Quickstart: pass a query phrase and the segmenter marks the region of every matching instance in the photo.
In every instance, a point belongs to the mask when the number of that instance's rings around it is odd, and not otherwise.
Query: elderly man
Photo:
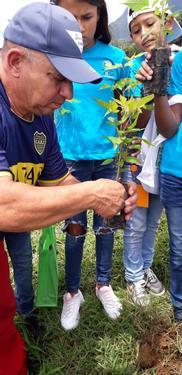
[[[26,374],[25,354],[23,342],[13,323],[15,311],[15,301],[9,278],[7,256],[3,246],[3,239],[6,238],[12,253],[15,249],[11,248],[13,241],[26,241],[28,234],[9,233],[5,231],[14,232],[28,231],[52,224],[88,209],[93,209],[101,216],[110,217],[118,212],[125,205],[126,219],[128,219],[135,205],[136,199],[135,186],[131,185],[129,189],[129,198],[127,199],[124,187],[119,183],[108,180],[102,180],[80,183],[70,174],[62,157],[57,140],[55,127],[49,115],[67,99],[72,99],[72,80],[81,83],[98,81],[100,77],[82,58],[82,40],[78,24],[73,16],[67,11],[52,5],[44,3],[35,3],[22,8],[13,18],[6,28],[4,35],[5,39],[1,54],[0,77],[0,204],[1,211],[0,222],[0,366],[0,374],[5,375],[21,375]]]

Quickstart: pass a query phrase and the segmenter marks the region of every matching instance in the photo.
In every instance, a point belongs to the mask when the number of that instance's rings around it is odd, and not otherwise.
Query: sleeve
[[[3,145],[4,141],[3,130],[3,126],[1,114],[0,115],[0,177],[8,175],[11,175],[12,177],[12,174],[10,170],[8,161],[6,157],[6,152]]]
[[[38,182],[42,185],[47,183],[51,184],[52,182],[53,184],[65,179],[69,172],[64,159],[62,155],[58,141],[56,130],[56,128],[54,122],[49,117],[49,124],[48,122],[49,130],[49,131],[52,130],[52,137],[50,133],[49,134],[50,145],[47,157],[44,168],[38,180]]]
[[[171,72],[171,79],[170,84],[168,88],[168,94],[172,96],[179,94],[182,94],[182,51],[181,51],[176,54],[172,65]]]

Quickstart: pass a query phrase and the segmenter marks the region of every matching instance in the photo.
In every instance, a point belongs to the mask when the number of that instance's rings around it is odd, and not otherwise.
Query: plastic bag
[[[162,135],[159,134],[152,142],[152,145],[149,146],[144,162],[142,169],[137,178],[141,183],[144,189],[148,192],[154,194],[159,194],[159,168],[160,158],[161,154],[162,144],[165,139]]]
[[[39,264],[38,279],[38,283],[35,303],[36,307],[56,307],[58,302],[58,274],[57,267],[56,246],[56,242],[55,227],[51,225],[50,227],[44,228],[40,237],[39,244]]]
[[[136,177],[141,183],[144,189],[148,192],[154,194],[159,194],[159,167],[162,147],[162,143],[166,140],[161,134],[157,135],[157,131],[154,113],[154,110],[151,114],[150,119],[146,127],[142,138],[145,138],[150,141],[153,145],[148,145],[142,142],[142,146],[141,153],[139,156],[140,161],[143,165],[141,173]],[[182,103],[182,95],[175,95],[168,100],[169,105],[171,106],[178,103]]]

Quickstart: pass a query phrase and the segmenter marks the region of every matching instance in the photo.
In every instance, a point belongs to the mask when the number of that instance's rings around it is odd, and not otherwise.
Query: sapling
[[[126,95],[129,91],[135,88],[139,84],[135,79],[129,78],[125,78],[116,83],[113,88],[119,91],[117,97],[107,103],[98,99],[97,102],[106,109],[105,116],[108,116],[108,126],[116,126],[116,137],[106,137],[112,143],[115,150],[116,179],[116,180],[122,182],[127,190],[127,181],[122,181],[122,174],[130,164],[140,165],[140,161],[134,156],[132,156],[133,153],[139,151],[141,147],[141,138],[137,134],[142,130],[137,127],[138,117],[144,109],[153,109],[149,104],[153,99],[153,95],[146,96],[142,98],[136,98],[132,96],[128,97]],[[123,212],[120,213],[107,221],[108,225],[118,228],[124,228],[125,222]],[[109,164],[114,160],[112,159],[106,159],[103,164]],[[143,141],[149,144],[149,142],[144,139]],[[107,87],[104,85],[103,89]]]

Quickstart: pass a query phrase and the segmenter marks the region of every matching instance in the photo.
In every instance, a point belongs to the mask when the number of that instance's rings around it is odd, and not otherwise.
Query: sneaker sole
[[[65,324],[62,324],[61,318],[60,321],[61,325],[64,330],[66,331],[70,331],[77,328],[79,324],[80,320],[80,314],[79,312],[75,321],[75,324],[71,327],[68,328],[63,325]],[[85,302],[84,297],[80,302],[80,308],[81,306],[84,302]]]
[[[77,328],[79,324],[80,318],[80,313],[79,315],[76,319],[75,324],[71,327],[65,327],[62,323],[60,319],[60,321],[62,328],[66,331],[70,331]]]
[[[118,312],[119,314],[118,315],[114,317],[110,315],[109,314],[104,308],[104,306],[102,305],[104,313],[107,317],[108,318],[111,320],[113,320],[113,321],[118,319],[120,316],[122,311],[122,307],[121,310],[120,308]]]
[[[157,297],[157,296],[161,296],[165,293],[165,289],[161,292],[160,293],[156,293],[152,291],[148,288],[146,288],[149,293],[150,294]]]

